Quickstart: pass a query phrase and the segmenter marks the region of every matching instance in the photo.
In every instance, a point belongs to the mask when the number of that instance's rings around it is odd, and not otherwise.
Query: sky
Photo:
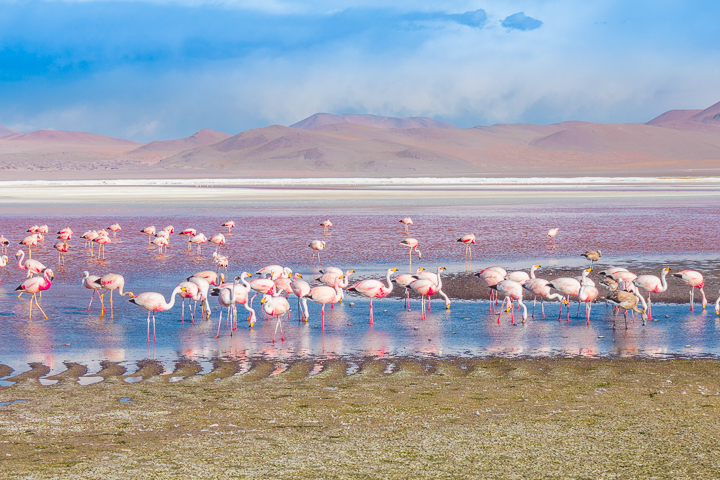
[[[355,0],[228,0],[44,1],[0,0],[0,125],[24,132],[40,129],[77,130],[142,141],[187,137],[204,127],[232,134],[273,124],[289,125],[316,113],[365,113],[389,116],[425,116],[464,127],[519,122],[546,124],[569,120],[604,122],[645,122],[667,110],[678,108],[702,109],[720,101],[720,1],[611,0],[582,3],[574,0],[443,1]]]

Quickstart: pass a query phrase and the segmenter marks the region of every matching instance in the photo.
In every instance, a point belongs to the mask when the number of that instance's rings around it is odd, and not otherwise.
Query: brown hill
[[[203,129],[192,135],[179,139],[163,141],[154,141],[144,145],[132,151],[131,153],[157,152],[166,153],[176,153],[197,147],[217,143],[232,136],[225,133],[207,129]]]
[[[311,116],[292,125],[290,127],[309,130],[333,124],[346,123],[351,123],[378,128],[391,129],[428,128],[451,129],[457,129],[457,126],[423,117],[406,117],[402,118],[371,115],[347,114],[341,115],[337,115],[325,113],[319,113]]]
[[[720,102],[719,102],[704,110],[671,110],[657,117],[646,124],[679,130],[698,131],[720,133]]]

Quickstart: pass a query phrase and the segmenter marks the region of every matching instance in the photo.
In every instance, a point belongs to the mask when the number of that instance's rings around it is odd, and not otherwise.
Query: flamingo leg
[[[156,339],[156,332],[155,321],[155,317],[154,310],[152,315],[153,319],[153,340],[155,343]]]
[[[185,299],[183,298],[181,305],[182,305],[181,312],[181,323],[184,323],[184,315]]]
[[[216,338],[219,338],[219,333],[221,325],[222,317],[222,308],[220,308],[220,312],[218,326],[218,328],[215,339]]]
[[[564,299],[561,299],[560,313],[559,314],[558,319],[559,323],[561,321],[563,305],[564,305]]]
[[[588,302],[586,302],[586,309],[587,323],[589,326],[590,322],[590,317],[592,305]]]
[[[31,320],[32,311],[33,305],[33,298],[35,297],[34,293],[33,295],[30,299],[29,306],[29,320]]]
[[[43,315],[45,318],[45,319],[49,318],[47,316],[40,306],[34,294],[32,298],[33,298],[35,299],[35,303],[40,310]],[[32,299],[31,298],[31,303],[32,301]]]
[[[90,309],[96,292],[97,291],[93,289],[93,291],[90,302],[88,306],[87,311],[89,312]]]
[[[512,298],[508,297],[509,307],[509,309],[511,313],[511,323],[514,324],[514,310],[513,305]]]
[[[693,308],[694,300],[694,287],[691,287],[690,294],[690,308],[691,312],[694,311],[694,306]]]
[[[281,323],[281,320],[280,315],[277,315],[277,321],[274,334],[273,337],[272,343],[276,342],[275,341],[275,337],[279,326],[281,333],[281,341],[284,341],[284,335]]]
[[[369,322],[372,326],[374,324],[373,317],[373,309],[372,296],[370,299],[370,317]]]
[[[152,311],[148,310],[147,325],[147,342],[149,342],[150,320],[150,318],[151,312]]]
[[[115,317],[114,316],[113,296],[113,290],[110,290],[110,295],[111,313],[111,318]]]
[[[325,313],[324,312],[325,304],[322,304],[321,313],[322,317],[321,324],[321,329],[325,330],[324,329],[324,317]]]

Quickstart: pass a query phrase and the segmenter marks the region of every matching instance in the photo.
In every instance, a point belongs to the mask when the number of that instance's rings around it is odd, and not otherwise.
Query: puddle
[[[39,381],[41,385],[45,386],[49,386],[57,384],[60,381],[58,380],[51,380],[43,378],[39,378]]]
[[[16,403],[22,403],[30,401],[28,400],[23,399],[19,399],[17,400],[13,400],[6,402],[0,402],[0,407],[8,406],[8,405]]]
[[[353,375],[357,373],[359,371],[360,367],[357,363],[351,362],[346,369],[346,375]]]
[[[275,369],[270,375],[271,376],[277,375],[282,373],[286,371],[288,369],[289,365],[285,363],[282,363],[277,365]]]
[[[15,384],[17,382],[13,382],[5,380],[0,380],[0,386],[5,387],[9,387]]]
[[[240,365],[238,371],[234,374],[235,376],[242,375],[243,375],[249,372],[252,366],[250,362],[246,361],[242,361]]]
[[[324,387],[324,389],[329,390],[338,390],[339,387]]]
[[[127,397],[121,397],[120,399],[119,397],[119,402],[124,403],[135,403],[131,398]]]
[[[323,364],[320,363],[316,363],[313,368],[312,371],[307,375],[311,376],[316,375],[324,370],[324,368]]]
[[[201,367],[201,370],[196,374],[200,375],[204,375],[212,372],[214,368],[214,364],[213,362],[205,361],[200,361],[199,363]]]
[[[144,379],[143,378],[142,376],[135,376],[131,377],[127,377],[123,379],[125,382],[130,383],[135,383],[139,382]]]
[[[395,363],[389,363],[383,373],[386,374],[391,374],[394,372],[395,368]]]
[[[168,381],[171,383],[177,382],[185,378],[184,376],[171,376]]]
[[[82,386],[85,386],[93,384],[98,383],[104,380],[104,378],[99,376],[84,376],[78,378],[77,383]]]

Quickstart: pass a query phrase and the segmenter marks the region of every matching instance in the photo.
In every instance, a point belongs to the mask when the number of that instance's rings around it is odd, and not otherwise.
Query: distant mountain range
[[[288,127],[275,125],[246,131],[234,136],[206,129],[186,138],[144,144],[87,133],[44,130],[22,134],[0,126],[0,167],[6,178],[76,177],[80,175],[96,178],[183,177],[304,177],[325,176],[342,177],[435,176],[680,176],[720,175],[720,102],[704,110],[671,110],[643,124],[606,124],[572,121],[549,125],[503,124],[462,129],[450,124],[420,117],[398,118],[369,115],[348,115],[316,114]]]

